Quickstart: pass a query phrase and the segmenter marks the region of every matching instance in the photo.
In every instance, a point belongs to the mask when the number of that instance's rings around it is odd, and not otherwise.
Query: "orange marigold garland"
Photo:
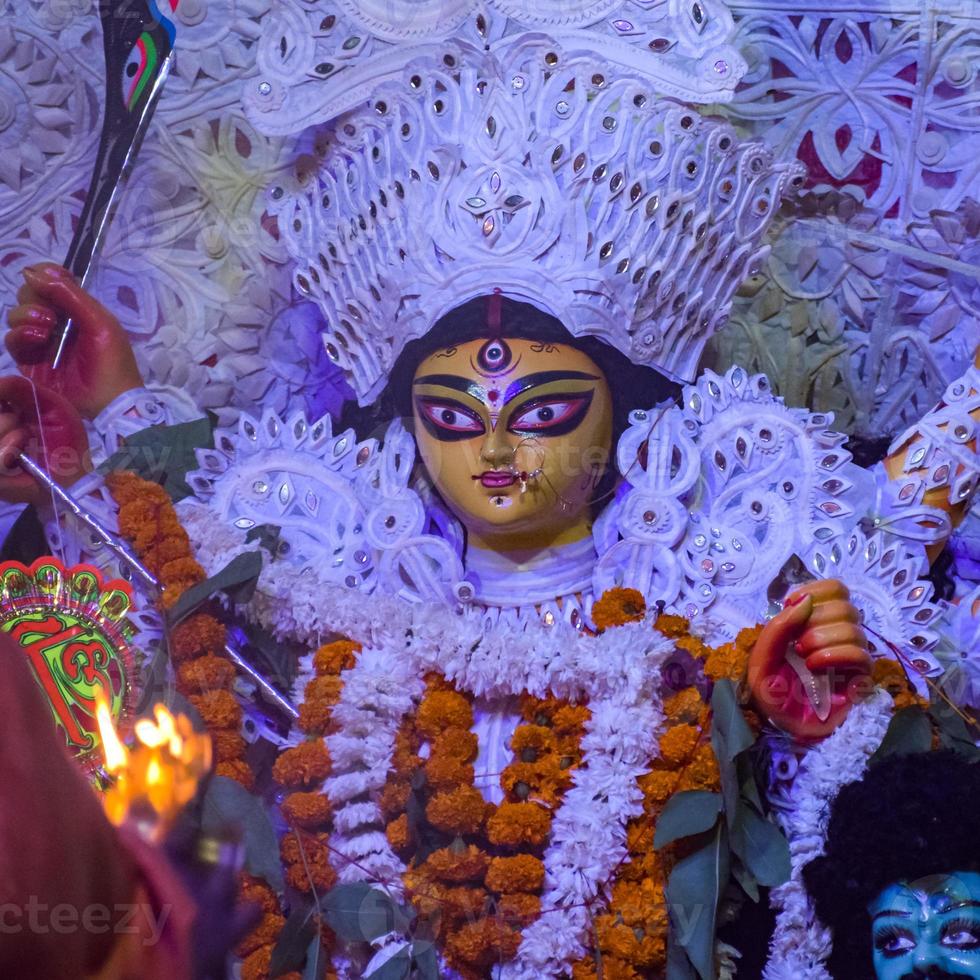
[[[657,852],[653,846],[657,821],[667,802],[678,792],[691,789],[718,791],[720,787],[719,767],[710,743],[710,709],[697,686],[691,685],[670,696],[664,703],[666,724],[659,742],[659,753],[648,772],[637,781],[643,793],[643,814],[627,823],[628,857],[613,882],[608,907],[594,919],[595,953],[572,965],[573,980],[662,977],[665,971],[669,922],[664,891],[673,865],[688,852],[689,843],[680,840]],[[735,642],[713,650],[690,634],[688,623],[680,617],[661,615],[656,624],[658,631],[674,640],[677,647],[703,663],[704,674],[713,681],[725,677],[737,682],[743,680],[749,656],[759,630],[742,630]],[[604,630],[641,618],[644,611],[642,596],[636,591],[619,589],[600,598]],[[750,724],[757,729],[758,719],[749,711],[745,711]]]
[[[287,883],[297,891],[310,896],[321,896],[337,884],[337,876],[331,864],[329,838],[332,828],[333,810],[321,786],[332,771],[331,760],[322,736],[330,727],[332,709],[339,699],[342,689],[341,673],[354,665],[361,645],[345,640],[339,640],[320,647],[312,657],[314,676],[306,685],[300,712],[299,728],[308,735],[307,739],[281,752],[273,767],[273,778],[286,793],[282,801],[282,813],[290,829],[282,839],[280,851]],[[334,945],[334,936],[324,924],[321,928],[322,942],[327,956]],[[328,979],[336,976],[333,972],[327,972]]]
[[[392,847],[410,863],[404,884],[420,918],[441,943],[447,962],[465,978],[480,978],[494,964],[516,955],[523,929],[541,914],[544,859],[553,816],[582,761],[581,739],[589,714],[588,707],[525,695],[521,700],[522,721],[511,740],[513,759],[499,778],[506,797],[498,807],[487,804],[475,784],[472,698],[433,675],[416,714],[405,722],[396,740],[392,772],[380,801]],[[719,770],[707,734],[710,711],[693,685],[672,696],[665,705],[667,725],[651,770],[639,780],[644,812],[626,826],[629,856],[611,883],[609,908],[595,917],[596,954],[572,965],[575,980],[603,976],[609,979],[663,975],[668,927],[664,891],[671,867],[684,853],[684,840],[655,853],[652,846],[657,818],[674,793],[685,789],[719,789]],[[281,808],[290,828],[280,847],[288,883],[301,892],[322,894],[337,882],[330,860],[331,805],[321,788],[332,767],[323,739],[342,690],[341,674],[355,665],[359,645],[343,639],[320,648],[311,659],[315,675],[306,686],[298,726],[309,739],[282,753],[274,766],[273,777],[286,792]],[[224,627],[206,613],[182,621],[169,639],[180,688],[195,703],[215,740],[218,770],[250,788],[254,777],[244,758],[244,742],[238,731],[241,711],[230,691],[235,671],[224,657]],[[120,506],[120,527],[141,558],[168,588],[161,605],[169,609],[183,591],[205,578],[167,496],[160,488],[129,474],[115,474],[108,483]],[[656,627],[702,665],[705,678],[741,680],[758,630],[744,631],[735,642],[712,651],[690,634],[686,620],[660,615]],[[240,946],[243,977],[265,980],[283,920],[277,897],[258,882],[245,882],[242,899],[258,898],[264,913],[259,924]],[[643,619],[647,610],[640,592],[615,588],[596,601],[591,615],[599,631]],[[748,711],[749,723],[757,730],[759,721]]]
[[[177,687],[197,709],[215,746],[216,774],[233,779],[252,791],[255,781],[254,772],[245,757],[246,744],[240,733],[241,708],[231,691],[236,672],[225,656],[226,628],[213,616],[202,612],[189,615],[171,631],[168,640],[169,652],[176,669]],[[120,532],[132,545],[138,557],[159,580],[165,589],[159,602],[163,611],[172,607],[187,589],[207,578],[204,570],[195,559],[189,539],[178,518],[169,495],[158,484],[143,479],[128,471],[108,474],[105,484],[119,508],[118,520]],[[249,878],[241,894],[242,899],[260,898],[264,913],[259,925],[239,944],[243,980],[266,980],[272,952],[284,921],[278,899],[271,889]]]
[[[580,742],[589,709],[529,696],[521,698],[522,719],[512,738],[513,761],[499,777],[506,798],[497,806],[487,803],[475,785],[473,765],[477,751],[471,699],[436,675],[430,676],[418,711],[403,723],[396,740],[395,766],[381,801],[390,844],[410,864],[405,886],[422,923],[440,941],[446,961],[464,978],[483,977],[491,965],[516,955],[523,928],[538,918],[544,875],[543,855],[550,832],[552,816],[581,761]]]
[[[522,721],[511,738],[512,761],[499,777],[506,798],[498,807],[487,804],[475,786],[474,765],[478,748],[473,726],[473,700],[438,675],[431,675],[418,710],[404,721],[395,739],[392,770],[379,800],[391,846],[409,865],[404,881],[421,926],[438,940],[448,964],[467,980],[483,977],[492,966],[517,954],[523,929],[540,915],[546,849],[553,815],[582,760],[580,744],[590,709],[555,699],[521,698]],[[668,926],[664,890],[671,869],[689,845],[682,840],[657,853],[652,848],[657,818],[674,793],[687,789],[719,790],[719,769],[707,735],[711,711],[693,685],[674,694],[665,704],[667,722],[657,758],[639,784],[644,796],[643,814],[627,825],[628,856],[611,884],[609,908],[595,918],[596,947],[604,978],[660,976],[664,968]],[[330,760],[321,735],[331,730],[331,712],[340,695],[339,675],[354,665],[358,645],[341,640],[319,649],[312,659],[316,677],[307,684],[301,724],[311,738],[284,752],[275,765],[275,779],[288,791],[282,807],[293,830],[283,841],[282,852],[288,880],[299,890],[320,892],[337,880],[329,865],[330,806],[318,787],[330,773]],[[685,619],[661,615],[656,627],[702,665],[706,676],[741,680],[757,630],[746,630],[732,643],[713,651],[691,635]],[[645,615],[642,595],[631,590],[617,590],[601,600],[599,619],[609,628]],[[575,979],[597,977],[596,958],[589,957],[572,966]],[[759,720],[745,712],[754,729]]]

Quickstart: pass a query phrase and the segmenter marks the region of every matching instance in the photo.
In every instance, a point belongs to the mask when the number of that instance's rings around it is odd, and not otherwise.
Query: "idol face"
[[[473,341],[433,353],[418,366],[412,388],[414,427],[420,455],[438,492],[469,532],[471,542],[511,549],[573,539],[578,527],[586,534],[589,505],[610,458],[612,434],[612,399],[606,378],[592,359],[575,348],[513,337]]]
[[[980,980],[980,873],[965,872],[931,877],[911,883],[897,882],[881,892],[869,907],[872,923],[873,957],[877,980],[944,980],[948,978],[972,978]]]

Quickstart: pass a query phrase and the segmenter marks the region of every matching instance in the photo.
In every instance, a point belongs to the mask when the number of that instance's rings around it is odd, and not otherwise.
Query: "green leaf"
[[[719,822],[710,842],[675,865],[666,887],[666,894],[673,932],[702,980],[715,980],[715,957],[714,953],[717,912],[720,897],[729,880],[730,864],[729,850],[723,825]]]
[[[214,418],[209,416],[191,422],[170,426],[150,426],[127,437],[125,445],[97,469],[103,476],[115,471],[132,470],[143,478],[161,484],[175,503],[193,493],[185,479],[187,472],[199,468],[195,450],[213,447]]]
[[[270,977],[275,978],[284,973],[300,969],[307,959],[314,939],[319,943],[319,936],[316,922],[314,918],[315,905],[299,905],[292,910],[280,933],[279,938],[273,950],[269,968]]]
[[[307,951],[306,961],[301,980],[324,980],[329,962],[329,957],[324,953],[320,936],[319,932],[311,941]]]
[[[405,980],[409,975],[412,965],[412,955],[410,949],[406,947],[387,960],[379,969],[371,973],[365,980]]]
[[[776,825],[758,814],[745,803],[739,807],[737,817],[730,829],[732,850],[741,860],[759,884],[768,887],[775,887],[787,881],[791,872],[790,855],[788,842]]]
[[[739,756],[735,761],[736,768],[739,784],[739,790],[741,798],[755,809],[760,815],[764,815],[765,809],[759,789],[759,776],[756,761],[753,757],[756,753],[747,753]]]
[[[697,975],[684,948],[676,940],[672,927],[668,938],[665,980],[697,980]]]
[[[249,664],[281,691],[290,691],[297,675],[300,658],[309,651],[303,644],[285,639],[279,639],[257,625],[244,623],[229,628],[228,639],[242,655],[248,660]]]
[[[213,776],[203,799],[202,816],[202,830],[220,836],[231,826],[241,829],[245,854],[245,866],[250,873],[263,879],[276,890],[283,891],[284,881],[277,837],[268,814],[260,801],[234,780],[220,776]]]
[[[273,524],[262,524],[254,527],[246,533],[246,543],[258,542],[259,546],[266,550],[271,555],[275,557],[281,535],[281,527]]]
[[[262,568],[263,561],[261,551],[241,553],[234,558],[220,571],[213,576],[187,590],[167,613],[167,620],[171,628],[175,626],[218,592],[225,592],[233,602],[245,602],[250,598]]]
[[[722,799],[719,793],[697,790],[678,792],[671,798],[657,819],[653,849],[658,850],[676,840],[710,830],[716,821],[722,808]]]
[[[751,747],[756,740],[744,717],[739,705],[735,688],[731,680],[724,678],[716,681],[712,694],[712,735],[717,734],[723,748],[725,761],[732,761],[742,752]]]
[[[368,942],[394,931],[406,932],[412,921],[405,912],[390,896],[366,883],[352,883],[335,886],[320,899],[320,906],[334,932],[343,939],[355,942]]]
[[[735,763],[726,758],[724,740],[718,733],[713,731],[711,738],[712,746],[718,763],[720,780],[726,820],[730,824],[735,820],[740,800],[740,788],[738,774]]]
[[[923,709],[917,706],[911,706],[898,711],[892,718],[881,744],[869,761],[870,766],[890,755],[906,755],[930,751],[932,744],[932,730],[928,715]]]
[[[735,820],[742,787],[738,769],[735,761],[737,757],[755,744],[755,737],[745,720],[738,702],[736,690],[732,682],[725,677],[715,683],[712,694],[712,711],[711,742],[718,763],[726,816],[729,824]]]
[[[435,947],[431,942],[417,941],[412,944],[412,964],[414,968],[414,980],[440,980],[439,963]]]
[[[734,859],[732,862],[732,874],[745,893],[754,903],[758,903],[760,896],[758,884],[752,875],[744,866],[740,860]]]
[[[941,747],[957,752],[971,760],[977,760],[980,756],[980,749],[975,743],[974,738],[961,715],[949,704],[941,699],[936,699],[930,707],[929,713],[937,727]]]

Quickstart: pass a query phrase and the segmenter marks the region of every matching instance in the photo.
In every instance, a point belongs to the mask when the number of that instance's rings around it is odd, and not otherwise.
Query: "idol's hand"
[[[816,740],[831,734],[845,718],[852,704],[868,695],[872,691],[871,663],[858,611],[851,602],[847,588],[840,581],[829,579],[807,584],[786,598],[784,609],[765,626],[752,651],[748,669],[748,683],[755,705],[778,727],[802,740]]]
[[[5,338],[7,348],[23,374],[63,396],[86,418],[92,419],[120,394],[143,384],[128,337],[116,318],[78,284],[67,270],[52,263],[42,263],[23,270],[25,283],[17,294],[18,305],[7,314],[10,328]],[[51,367],[61,336],[63,322],[70,317],[74,324],[57,370]]]
[[[72,484],[87,471],[90,462],[88,440],[83,423],[78,413],[64,397],[38,385],[36,391],[25,377],[0,377],[0,500],[12,503],[36,503],[47,498],[47,492],[18,463],[18,457],[23,450],[60,484],[66,486]]]

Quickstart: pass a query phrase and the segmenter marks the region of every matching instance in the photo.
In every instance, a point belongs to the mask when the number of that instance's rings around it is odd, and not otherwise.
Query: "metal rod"
[[[96,207],[89,214],[90,224],[88,229],[84,224],[85,212],[77,229],[66,265],[74,273],[80,284],[84,286],[91,270],[94,257],[99,252],[122,193],[127,183],[164,86],[175,62],[175,52],[171,50],[161,64],[132,135],[119,171],[115,177],[111,192],[101,209]],[[59,368],[74,321],[69,317],[62,329],[57,348],[51,367],[54,371]],[[76,258],[75,262],[72,258],[75,248],[90,229],[93,235],[92,246]]]
[[[146,586],[160,593],[164,592],[164,587],[156,576],[121,542],[84,508],[80,502],[55,482],[41,466],[25,453],[21,453],[18,459],[20,465],[57,498],[72,514],[95,534],[116,557],[134,571]],[[265,696],[275,703],[281,710],[295,719],[300,715],[296,708],[265,678],[232,647],[226,643],[225,651],[231,661],[259,687]]]
[[[55,355],[52,362],[52,369],[57,370],[60,364],[69,335],[73,326],[73,321],[70,317],[66,321],[62,330]]]
[[[299,713],[295,707],[265,678],[253,667],[229,644],[225,644],[225,651],[231,661],[244,673],[255,682],[265,695],[283,711],[294,719],[299,718]]]
[[[95,534],[101,542],[140,577],[145,585],[159,591],[161,587],[158,580],[139,560],[129,549],[114,536],[71,495],[53,480],[42,467],[23,451],[18,458],[20,465],[59,500],[72,514]]]

